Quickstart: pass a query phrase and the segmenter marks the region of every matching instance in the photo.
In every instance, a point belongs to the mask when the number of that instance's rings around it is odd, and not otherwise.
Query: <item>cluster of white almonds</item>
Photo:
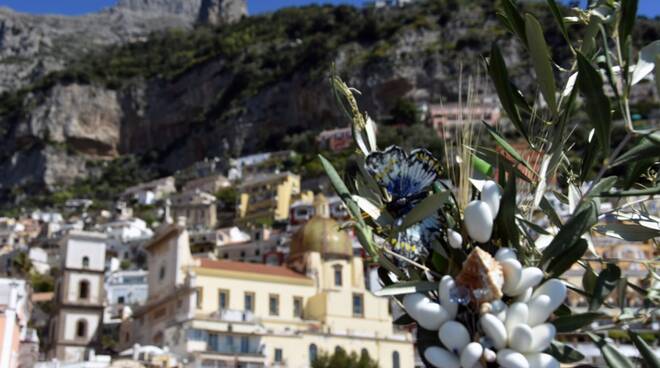
[[[566,286],[558,279],[551,279],[539,286],[542,279],[542,273],[538,268],[532,267],[523,268],[517,260],[512,250],[508,248],[503,248],[496,254],[496,260],[507,265],[508,270],[505,274],[503,292],[513,301],[509,306],[499,299],[481,304],[479,324],[486,338],[473,341],[467,328],[461,323],[455,320],[458,310],[459,304],[451,295],[457,286],[452,277],[447,275],[442,278],[439,287],[439,303],[420,293],[405,295],[403,302],[405,309],[420,326],[428,330],[438,330],[438,336],[444,347],[435,346],[427,348],[424,353],[426,360],[437,368],[474,368],[483,367],[481,362],[497,362],[499,366],[506,368],[559,368],[559,362],[551,355],[543,353],[549,346],[555,335],[556,330],[552,324],[546,322],[548,318],[562,303],[566,296]]]
[[[424,352],[425,359],[437,368],[476,368],[483,367],[482,363],[496,362],[500,366],[506,368],[559,368],[559,362],[549,354],[543,353],[550,345],[556,333],[554,325],[546,322],[549,317],[563,302],[566,296],[566,286],[558,279],[551,279],[539,286],[543,278],[543,272],[537,267],[523,267],[511,248],[500,248],[494,259],[477,247],[473,251],[477,269],[464,265],[463,273],[479,273],[480,286],[471,287],[470,293],[475,296],[483,293],[482,286],[486,286],[488,300],[475,300],[475,305],[479,305],[479,323],[483,336],[474,342],[468,329],[456,319],[459,303],[453,293],[462,287],[449,274],[442,278],[439,285],[439,303],[420,293],[406,295],[403,300],[406,311],[424,329],[438,331],[438,337],[444,347],[436,346],[428,347]],[[494,181],[488,181],[483,184],[480,200],[473,200],[464,209],[464,222],[467,233],[472,239],[480,243],[488,242],[492,234],[494,220],[498,213],[501,197],[500,189]],[[460,234],[453,230],[448,230],[448,241],[453,248],[460,248],[464,245]],[[505,295],[511,302],[509,306],[499,297]],[[463,278],[460,273],[457,280]]]

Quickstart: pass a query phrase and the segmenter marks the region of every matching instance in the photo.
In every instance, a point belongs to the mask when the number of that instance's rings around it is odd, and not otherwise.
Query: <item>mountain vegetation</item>
[[[381,137],[387,143],[407,145],[400,133],[405,128],[407,140],[439,152],[443,146],[416,114],[415,104],[455,101],[467,91],[459,89],[459,76],[480,76],[491,42],[501,42],[509,69],[521,90],[529,87],[530,69],[520,54],[525,52],[498,22],[493,1],[430,0],[395,9],[361,9],[349,6],[312,6],[283,9],[273,13],[247,17],[235,23],[219,26],[199,25],[193,29],[175,28],[150,34],[143,40],[93,48],[66,61],[66,68],[48,74],[19,89],[3,92],[0,98],[0,191],[8,205],[21,200],[29,193],[67,190],[71,196],[109,197],[122,188],[143,179],[175,172],[205,157],[230,157],[254,152],[293,148],[303,155],[292,169],[310,176],[323,174],[316,158],[315,133],[327,127],[347,126],[331,94],[327,79],[334,72],[364,92],[359,101],[377,121],[383,123]],[[539,16],[554,60],[567,60],[569,51],[547,8],[531,2],[522,4]],[[659,21],[642,19],[637,25],[633,39],[641,45],[660,37]],[[486,81],[475,85],[481,95],[492,94],[492,88]],[[53,202],[52,196],[46,195],[43,202]],[[575,28],[576,37],[583,31]]]

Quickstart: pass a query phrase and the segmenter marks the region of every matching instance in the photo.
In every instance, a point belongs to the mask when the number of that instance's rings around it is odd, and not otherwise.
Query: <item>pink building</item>
[[[351,147],[353,141],[352,134],[350,127],[340,128],[322,131],[317,137],[317,140],[322,148],[326,148],[334,152],[338,152]]]
[[[30,289],[25,280],[5,278],[0,278],[0,367],[5,368],[31,367],[36,360],[38,353],[38,341],[35,331],[27,327],[31,311]]]
[[[454,103],[446,103],[444,104],[430,105],[429,110],[429,117],[431,125],[440,137],[450,138],[456,128],[465,122],[478,122],[483,120],[492,125],[496,124],[501,116],[499,107],[491,104],[483,104],[468,106],[464,104]]]

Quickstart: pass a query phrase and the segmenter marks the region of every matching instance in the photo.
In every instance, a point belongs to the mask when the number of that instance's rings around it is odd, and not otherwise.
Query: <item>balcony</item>
[[[223,309],[212,313],[208,315],[209,319],[218,320],[220,321],[231,322],[259,323],[259,319],[255,317],[253,313],[249,311],[238,310],[228,309]]]

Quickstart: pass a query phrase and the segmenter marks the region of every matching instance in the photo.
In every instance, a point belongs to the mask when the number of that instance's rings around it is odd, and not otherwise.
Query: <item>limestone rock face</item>
[[[122,113],[115,91],[92,86],[72,84],[65,86],[59,85],[48,91],[46,95],[39,99],[37,107],[33,109],[22,123],[17,126],[16,140],[40,139],[50,143],[67,145],[71,149],[86,155],[104,157],[113,157],[117,155],[119,141]]]
[[[205,24],[217,25],[234,22],[245,16],[248,14],[247,7],[247,2],[244,0],[202,0],[199,16],[199,22]]]
[[[50,72],[63,69],[68,61],[83,54],[107,45],[144,40],[146,36],[152,32],[174,28],[188,29],[203,19],[215,25],[223,24],[237,20],[247,14],[247,0],[119,0],[116,5],[96,13],[79,16],[33,15],[15,12],[8,8],[0,7],[0,92],[11,90],[25,86]]]

